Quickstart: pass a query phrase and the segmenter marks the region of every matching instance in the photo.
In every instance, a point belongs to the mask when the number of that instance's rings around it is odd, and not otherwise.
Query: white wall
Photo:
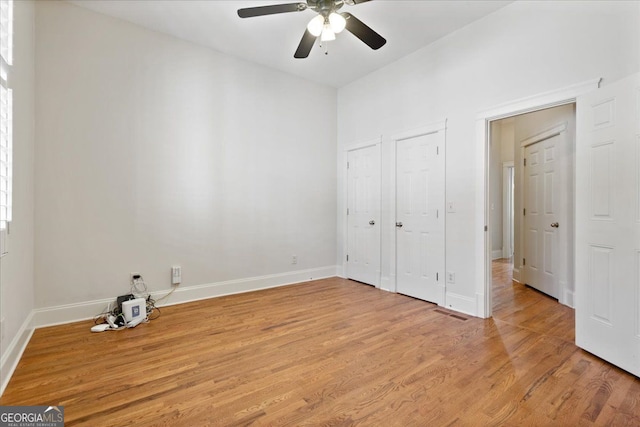
[[[484,156],[484,147],[476,138],[476,120],[480,112],[507,102],[602,77],[604,85],[640,70],[640,2],[616,2],[575,1],[571,2],[516,2],[405,58],[338,90],[338,129],[339,149],[356,141],[369,140],[383,135],[383,205],[383,230],[391,230],[394,213],[389,211],[390,198],[389,175],[391,154],[389,134],[447,118],[447,200],[456,203],[456,213],[447,215],[446,269],[456,273],[456,284],[447,285],[447,307],[475,314],[482,302],[484,289],[484,260],[476,257],[475,249],[484,244],[476,240],[484,221],[484,217],[476,217],[479,190],[476,181]],[[390,232],[383,235],[382,282],[393,282],[394,272],[389,269],[393,255]],[[342,261],[342,222],[338,221],[338,259]],[[345,215],[342,197],[337,212],[340,219]],[[339,171],[339,186],[345,177],[342,167]]]
[[[235,285],[249,278],[303,271],[306,279],[327,266],[335,274],[336,246],[336,90],[243,61],[62,2],[38,2],[36,9],[37,111],[36,144],[36,305],[39,309],[111,298],[129,291],[129,272],[141,272],[152,291],[170,289],[170,266],[182,265],[183,279],[180,289],[225,282],[225,293],[243,290]],[[291,265],[291,255],[298,255],[298,265]]]
[[[501,154],[500,152],[502,162],[514,162],[514,150],[515,146],[514,141],[514,118],[507,118],[496,122],[500,124],[500,136],[499,136],[501,143]]]
[[[34,119],[35,115],[34,94],[35,87],[34,76],[34,4],[29,1],[15,1],[14,6],[14,63],[10,77],[10,84],[13,90],[14,105],[13,144],[14,149],[13,162],[14,177],[13,182],[13,220],[10,227],[9,246],[9,253],[0,259],[0,290],[1,316],[5,319],[4,336],[0,344],[0,383],[3,388],[22,349],[30,335],[30,317],[34,304]]]

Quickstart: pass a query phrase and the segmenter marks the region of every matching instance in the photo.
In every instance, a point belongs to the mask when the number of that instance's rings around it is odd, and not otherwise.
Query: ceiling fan
[[[345,29],[350,32],[374,50],[378,49],[386,43],[385,39],[353,15],[347,12],[337,12],[346,4],[352,6],[372,0],[307,0],[303,2],[245,8],[237,10],[239,17],[244,18],[292,12],[300,12],[310,9],[318,14],[309,23],[294,55],[295,58],[307,58],[318,36],[323,42],[335,39],[335,35]]]

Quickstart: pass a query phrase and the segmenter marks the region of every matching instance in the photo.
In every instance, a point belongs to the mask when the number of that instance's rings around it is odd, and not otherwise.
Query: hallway
[[[493,299],[493,318],[520,327],[539,333],[559,338],[574,343],[575,339],[575,318],[573,309],[561,304],[556,300],[527,286],[512,280],[512,270],[513,264],[507,259],[499,259],[492,262]]]

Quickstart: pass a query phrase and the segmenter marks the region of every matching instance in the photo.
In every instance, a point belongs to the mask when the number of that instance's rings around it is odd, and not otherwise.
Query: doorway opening
[[[573,308],[574,290],[573,254],[575,157],[575,102],[511,116],[489,122],[488,169],[488,247],[491,255],[490,282],[492,289],[491,307],[504,309],[505,297],[522,295],[522,288],[527,287],[530,292],[541,291],[546,298],[552,298],[565,305]]]

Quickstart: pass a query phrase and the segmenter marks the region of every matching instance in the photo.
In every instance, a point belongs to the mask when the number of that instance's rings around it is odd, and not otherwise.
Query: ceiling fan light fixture
[[[307,25],[307,29],[313,36],[317,37],[321,35],[323,31],[325,20],[323,16],[322,15],[318,15],[312,19]]]
[[[337,34],[344,30],[346,26],[346,19],[341,15],[337,13],[334,12],[330,14],[328,18],[330,23],[331,28],[335,34]]]
[[[321,35],[321,41],[331,41],[336,39],[335,33],[332,28],[330,24],[326,23],[325,25],[324,23],[323,29]]]

